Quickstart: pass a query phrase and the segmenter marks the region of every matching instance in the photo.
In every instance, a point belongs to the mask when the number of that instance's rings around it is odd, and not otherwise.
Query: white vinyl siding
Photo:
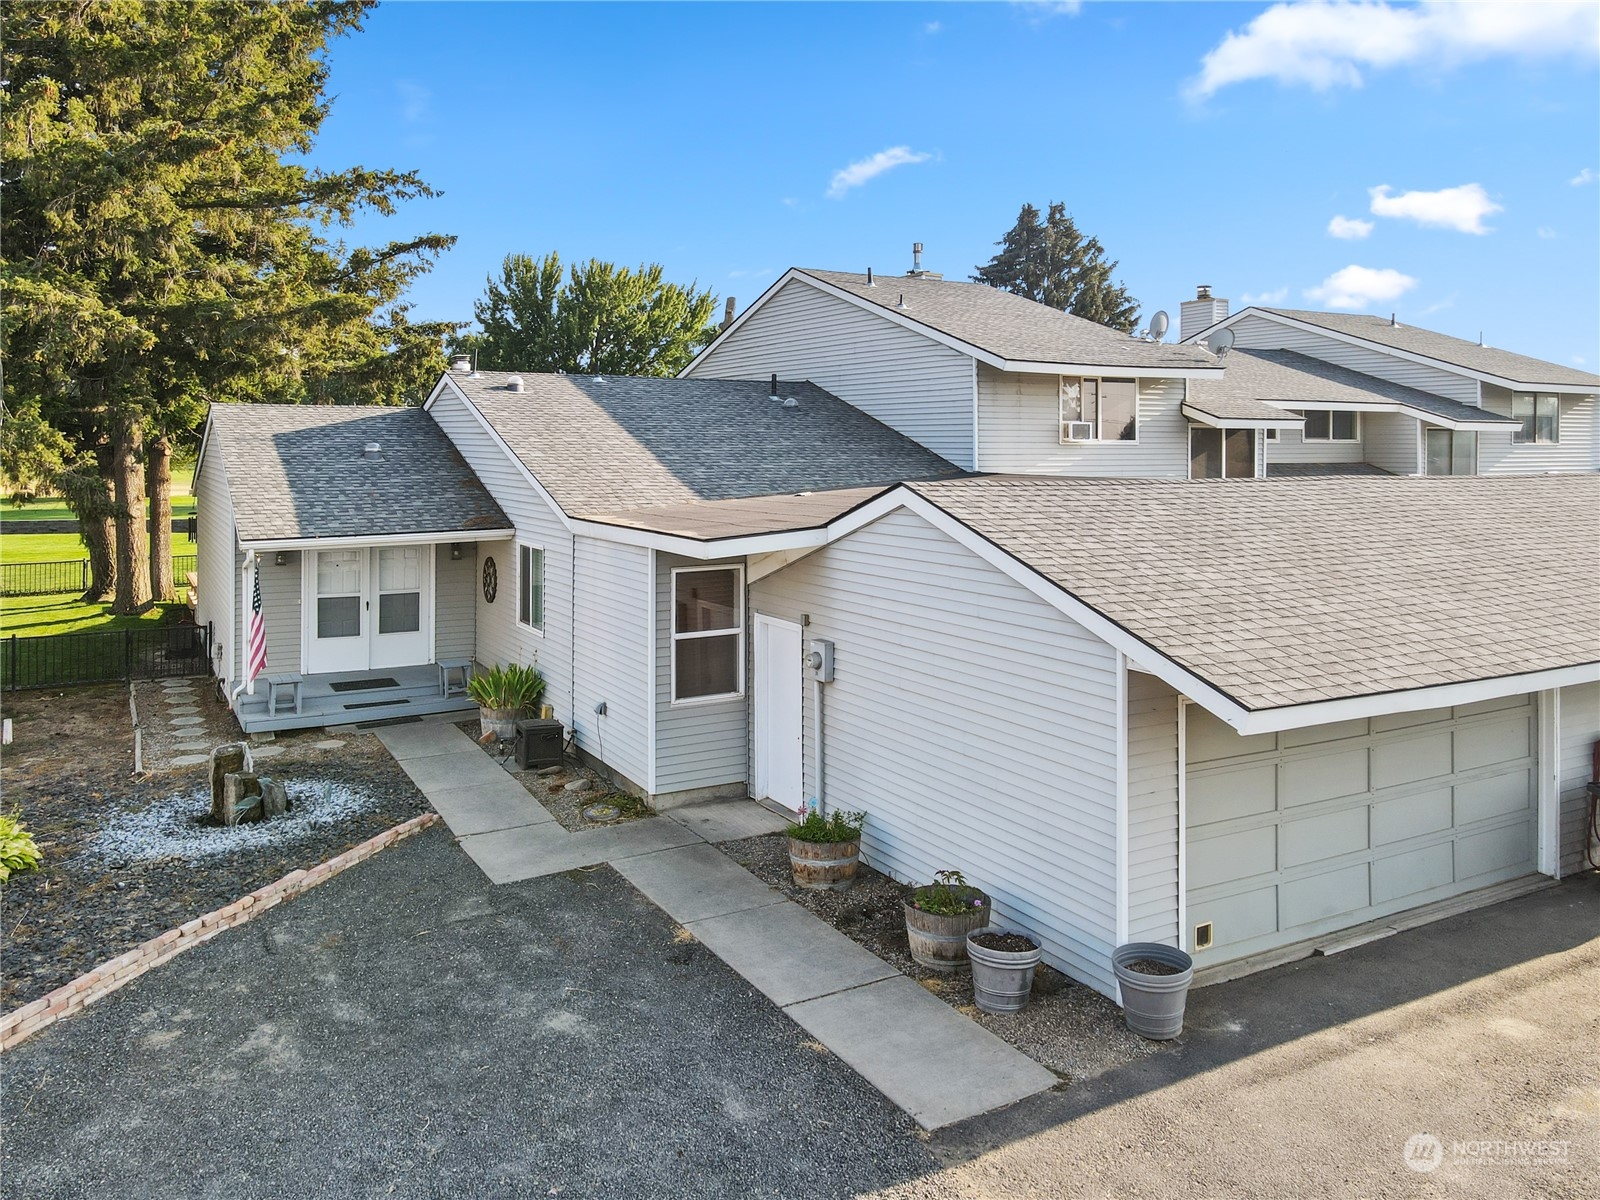
[[[571,627],[572,623],[572,540],[555,511],[531,485],[512,458],[488,435],[464,401],[447,386],[428,410],[515,526],[518,538],[545,549],[545,636],[517,624],[516,543],[511,540],[481,541],[476,546],[471,595],[475,597],[473,657],[486,666],[511,663],[536,664],[546,678],[546,700],[570,729],[573,723]],[[481,586],[484,560],[494,558],[499,586],[493,603],[485,600]],[[448,559],[448,546],[440,551]]]
[[[747,776],[748,713],[745,696],[675,706],[672,702],[672,580],[674,567],[742,565],[743,559],[705,563],[664,553],[656,554],[655,647],[656,735],[656,775],[654,792],[662,794],[744,782]]]
[[[752,584],[750,609],[797,623],[809,614],[805,637],[836,643],[836,681],[825,686],[825,801],[830,808],[866,811],[863,857],[874,867],[904,881],[925,882],[938,870],[956,868],[995,897],[997,921],[1015,923],[1039,937],[1047,961],[1108,995],[1115,991],[1109,961],[1116,934],[1118,720],[1116,653],[1086,630],[915,515],[901,510]],[[815,788],[813,723],[808,702],[806,716],[806,794]]]
[[[1269,472],[1272,463],[1357,463],[1365,461],[1363,441],[1307,441],[1299,430],[1279,430],[1278,440],[1266,442],[1266,454]],[[1369,435],[1368,425],[1374,414],[1362,414],[1360,424],[1363,438]]]
[[[1397,475],[1417,475],[1420,470],[1420,423],[1415,417],[1398,413],[1365,413],[1362,418],[1363,445],[1368,463]]]
[[[774,372],[784,381],[809,380],[965,469],[972,467],[973,411],[972,360],[966,355],[798,280],[790,280],[719,347],[696,363],[688,374],[703,378],[768,380]],[[892,303],[894,281],[886,278],[881,285]]]
[[[1061,444],[1060,376],[1056,375],[1003,372],[980,363],[977,367],[979,444],[977,469],[990,472],[1078,476],[1133,476],[1187,478],[1189,465],[1188,422],[1180,412],[1186,389],[1183,380],[1140,380],[1137,441]]]
[[[1560,866],[1563,877],[1588,869],[1584,857],[1585,844],[1588,838],[1588,798],[1586,786],[1592,777],[1592,756],[1594,743],[1600,739],[1600,682],[1561,688],[1559,695],[1559,791],[1561,802],[1560,835]]]
[[[1494,474],[1555,471],[1588,471],[1600,468],[1600,401],[1596,397],[1563,393],[1559,397],[1559,441],[1553,444],[1513,443],[1512,431],[1480,432],[1479,437],[1479,474]],[[1511,415],[1511,391],[1488,384],[1482,384],[1482,406],[1486,411],[1501,415]]]
[[[649,655],[654,591],[650,575],[650,552],[643,548],[581,537],[575,539],[574,625],[576,676],[572,723],[580,748],[605,762],[640,789],[649,787],[649,689],[653,674]],[[595,705],[605,703],[606,715],[595,714]]]
[[[237,549],[236,530],[225,465],[220,450],[212,446],[193,481],[197,518],[196,574],[198,579],[196,617],[198,625],[212,624],[214,665],[226,683],[237,676],[237,652],[233,634],[239,618],[240,602],[238,590],[241,586],[236,565],[242,558]],[[186,579],[175,580],[180,592],[186,585]]]
[[[1178,694],[1164,682],[1135,670],[1128,673],[1128,778],[1129,940],[1181,945],[1178,923],[1180,888],[1178,873],[1180,831],[1178,784]]]
[[[476,639],[476,596],[478,581],[476,546],[470,542],[461,543],[461,559],[452,559],[450,543],[435,547],[434,651],[436,659],[465,658],[475,655]]]
[[[1330,336],[1289,326],[1262,316],[1250,315],[1241,318],[1228,327],[1234,331],[1236,345],[1243,348],[1291,350],[1372,376],[1476,406],[1478,402],[1478,381],[1473,377],[1418,363],[1372,348],[1352,344]]]

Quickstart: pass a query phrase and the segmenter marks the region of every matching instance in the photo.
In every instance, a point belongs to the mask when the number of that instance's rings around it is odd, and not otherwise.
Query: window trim
[[[545,637],[545,602],[546,584],[548,577],[546,548],[541,544],[517,539],[514,565],[515,600],[514,619],[516,627],[541,638]],[[533,624],[523,621],[521,608],[523,575],[523,553],[525,551],[538,551],[540,558],[540,624]]]
[[[1329,428],[1329,436],[1319,438],[1309,436],[1302,427],[1301,436],[1303,444],[1362,444],[1362,415],[1359,410],[1312,408],[1300,411],[1302,418],[1312,412],[1324,413],[1328,416]],[[1333,436],[1334,431],[1333,418],[1337,412],[1350,412],[1354,420],[1354,435],[1349,438],[1341,438]]]
[[[724,702],[744,698],[746,691],[746,609],[745,566],[741,563],[672,567],[668,599],[669,609],[668,633],[669,683],[669,707],[677,708]],[[680,699],[677,694],[677,645],[680,640],[692,640],[729,636],[736,637],[736,691]],[[733,572],[735,576],[735,617],[733,626],[711,630],[680,632],[677,627],[677,587],[680,574]]]
[[[1544,392],[1512,392],[1507,412],[1513,419],[1522,420],[1517,417],[1516,408],[1518,399],[1527,399],[1533,402],[1533,410],[1531,419],[1534,432],[1532,437],[1524,437],[1520,427],[1511,432],[1511,444],[1520,446],[1551,445],[1559,445],[1561,441],[1561,414],[1560,393]],[[1554,437],[1549,440],[1538,438],[1538,402],[1540,398],[1547,398],[1553,401],[1554,411]]]
[[[1059,374],[1055,377],[1057,382],[1058,418],[1058,444],[1077,447],[1096,445],[1134,446],[1139,444],[1143,423],[1141,416],[1142,396],[1140,386],[1143,380],[1135,377]],[[1134,388],[1134,439],[1107,439],[1101,436],[1100,394],[1102,385],[1108,381],[1115,383],[1131,383]],[[1065,435],[1065,426],[1069,423],[1064,414],[1063,380],[1076,379],[1083,383],[1092,380],[1096,383],[1097,398],[1096,402],[1095,437],[1087,440],[1068,440]]]
[[[1262,430],[1251,427],[1224,428],[1191,422],[1188,427],[1186,448],[1188,455],[1188,480],[1208,481],[1216,479],[1225,481],[1247,478],[1261,478],[1262,456]],[[1217,477],[1197,477],[1193,475],[1194,456],[1192,440],[1196,431],[1219,434],[1222,439],[1221,455],[1222,475]],[[1255,439],[1252,448],[1252,473],[1245,476],[1227,474],[1227,437],[1235,433],[1251,433]]]

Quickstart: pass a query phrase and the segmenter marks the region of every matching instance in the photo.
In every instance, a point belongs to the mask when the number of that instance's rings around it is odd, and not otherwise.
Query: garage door
[[[1196,925],[1211,924],[1212,947],[1195,953],[1200,967],[1268,950],[1530,873],[1536,864],[1535,710],[1528,696],[1473,705],[1350,722],[1270,735],[1242,736],[1193,704],[1186,707],[1188,936],[1193,947]]]

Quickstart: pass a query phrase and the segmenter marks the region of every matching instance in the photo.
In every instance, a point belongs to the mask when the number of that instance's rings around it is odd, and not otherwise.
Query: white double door
[[[304,575],[305,673],[351,672],[432,662],[433,545],[407,546],[347,548],[307,551]]]

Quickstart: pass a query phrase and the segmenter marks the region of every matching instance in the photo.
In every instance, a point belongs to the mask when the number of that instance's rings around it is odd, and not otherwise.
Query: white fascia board
[[[1582,395],[1594,393],[1593,385],[1586,391],[1582,390],[1584,385],[1556,384],[1516,380],[1395,347],[1367,338],[1289,317],[1251,306],[1241,310],[1190,336],[1183,342],[1196,344],[1213,331],[1227,327],[1246,315],[1259,316],[1282,325],[1376,351],[1400,359],[1503,387],[1515,391],[1544,391]]]
[[[512,538],[516,532],[512,527],[501,528],[438,532],[422,532],[380,535],[250,539],[239,538],[240,546],[253,552],[271,552],[281,550],[323,549],[347,547],[469,543]]]
[[[1287,414],[1281,419],[1260,419],[1221,417],[1209,414],[1186,403],[1180,406],[1181,415],[1198,423],[1220,429],[1275,429],[1297,431],[1304,427],[1304,418]]]
[[[1051,375],[1055,374],[1078,375],[1103,378],[1166,379],[1222,379],[1226,372],[1221,365],[1214,367],[1191,366],[1150,367],[1115,365],[1096,363],[1046,362],[1001,359],[999,368],[1010,373]]]
[[[431,407],[444,385],[462,402],[483,430],[555,515],[564,528],[571,533],[574,523],[565,511],[515,453],[471,400],[450,378],[448,372],[442,378],[439,385],[424,406],[425,411]]]
[[[193,481],[199,477],[201,469],[209,445],[212,428],[211,405],[208,405],[207,415],[202,434],[202,439],[197,453],[195,465],[191,477],[191,499],[192,497]]]
[[[642,547],[702,560],[707,560],[821,547],[829,540],[827,527],[823,527],[705,540],[576,518],[570,522],[571,532],[598,540]]]
[[[1446,429],[1494,432],[1518,428],[1520,423],[1488,414],[1482,419],[1458,419],[1445,417],[1426,409],[1398,401],[1339,401],[1271,399],[1262,398],[1262,402],[1305,411],[1344,411],[1360,413],[1391,413],[1405,415]]]

